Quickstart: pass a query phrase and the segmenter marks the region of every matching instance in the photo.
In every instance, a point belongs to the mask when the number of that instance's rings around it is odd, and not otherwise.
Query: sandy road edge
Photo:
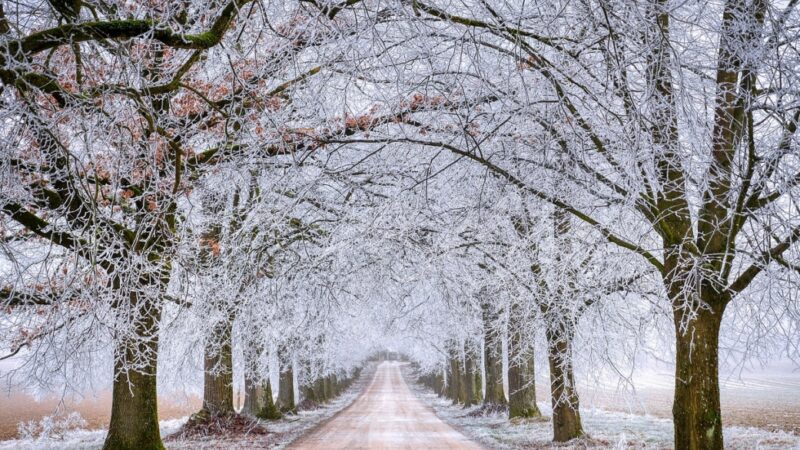
[[[362,372],[353,387],[358,384],[368,375],[371,377],[371,380],[363,386],[358,396],[354,397],[350,403],[329,417],[317,423],[313,426],[305,430],[289,441],[282,447],[285,449],[293,449],[314,434],[320,429],[346,411],[352,408],[356,403],[360,399],[368,392],[370,387],[374,384],[376,378],[377,370],[379,363],[375,362],[371,362],[367,365],[368,370]]]
[[[410,377],[411,368],[411,364],[407,362],[401,361],[399,363],[398,372],[400,379],[405,385],[410,395],[414,398],[421,408],[427,411],[445,427],[461,437],[461,438],[477,448],[492,449],[483,442],[461,427],[439,416],[433,408],[419,396],[419,390],[420,386]],[[374,365],[374,372],[372,375],[372,380],[365,386],[360,394],[347,406],[343,408],[333,415],[315,425],[286,445],[285,449],[297,449],[318,431],[332,421],[336,419],[342,414],[350,410],[355,407],[359,400],[369,393],[377,379],[378,370],[380,363]]]
[[[412,378],[414,371],[410,363],[405,363],[401,365],[399,372],[402,378],[409,390],[422,406],[431,413],[444,424],[458,433],[472,443],[485,449],[491,449],[484,441],[480,440],[466,429],[458,424],[455,424],[443,417],[441,417],[431,405],[418,395],[419,390],[424,388]]]
[[[403,378],[410,390],[423,406],[423,407],[431,412],[436,417],[445,424],[468,439],[471,442],[485,449],[490,450],[494,449],[489,440],[476,435],[467,428],[457,423],[455,423],[440,415],[436,411],[427,401],[420,397],[419,392],[432,391],[413,380],[414,370],[408,363],[400,371]]]

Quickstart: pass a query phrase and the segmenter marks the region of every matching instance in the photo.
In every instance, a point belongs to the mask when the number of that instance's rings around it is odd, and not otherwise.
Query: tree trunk
[[[262,410],[265,404],[265,392],[263,384],[254,379],[254,376],[250,375],[245,377],[245,398],[242,413],[255,416]]]
[[[548,343],[548,354],[551,383],[551,399],[553,414],[554,442],[564,442],[584,435],[579,410],[579,400],[575,385],[572,361],[572,353],[571,348],[574,331],[570,325],[562,320],[557,322],[548,321],[546,336]]]
[[[489,306],[485,304],[483,313],[484,317],[485,342],[484,349],[484,354],[486,378],[486,393],[483,401],[484,405],[498,405],[505,406],[507,403],[503,389],[502,352],[502,343],[498,335],[489,328],[491,323],[491,316],[488,310]]]
[[[304,383],[301,388],[302,398],[301,402],[312,402],[313,404],[317,404],[321,403],[321,393],[317,389],[318,384],[316,379],[312,380],[310,379],[311,369],[311,364],[307,362],[303,365],[304,369]]]
[[[316,393],[314,391],[314,386],[313,381],[310,380],[309,375],[311,372],[311,363],[307,360],[303,360],[298,363],[298,371],[297,378],[298,388],[297,390],[299,395],[295,402],[299,404],[298,405],[307,401],[312,402],[316,404],[318,402]]]
[[[484,397],[483,382],[483,375],[481,367],[482,359],[476,359],[475,362],[474,378],[475,396],[475,403],[477,404],[482,402]]]
[[[330,375],[326,375],[323,379],[323,389],[324,395],[326,399],[333,399],[334,396],[332,390],[331,381],[331,377]]]
[[[243,355],[244,359],[244,392],[245,396],[241,412],[254,417],[257,416],[265,404],[265,391],[258,361],[263,355],[265,349],[260,343],[248,336],[244,343],[246,347]]]
[[[296,406],[294,392],[294,378],[291,360],[280,374],[279,381],[278,406],[281,412],[286,413],[292,413],[296,412]]]
[[[465,378],[465,373],[462,362],[459,362],[459,368],[460,368],[458,376],[458,403],[466,406],[468,402],[467,398],[468,396],[468,388]]]
[[[141,323],[135,327],[141,342],[135,342],[125,339],[117,344],[115,350],[115,377],[113,383],[111,416],[108,433],[103,446],[103,450],[159,450],[164,449],[159,430],[157,407],[157,374],[158,328],[161,313],[159,306],[150,301],[146,301],[140,310],[142,316]],[[136,356],[144,356],[145,362],[144,367],[125,367],[140,359]],[[132,304],[136,302],[136,294],[131,294]]]
[[[216,334],[206,346],[204,358],[204,386],[203,411],[213,416],[231,414],[235,413],[233,405],[233,370],[231,333],[232,329],[232,320],[215,327]]]
[[[305,385],[301,388],[301,402],[307,402],[305,401],[312,402],[318,405],[319,401],[314,388],[314,384],[313,383]]]
[[[319,403],[325,403],[329,400],[326,395],[324,384],[324,377],[318,377],[314,382],[314,390],[318,399]]]
[[[263,401],[264,401],[263,405],[256,415],[259,418],[267,420],[277,420],[282,418],[282,415],[275,403],[273,397],[271,383],[268,378],[263,387],[264,394]]]
[[[331,393],[333,397],[337,397],[340,393],[340,385],[338,376],[336,374],[332,374],[331,377]]]
[[[717,312],[704,309],[699,311],[695,317],[686,320],[681,317],[685,309],[675,309],[676,345],[676,368],[673,410],[675,448],[686,449],[723,449],[723,442],[718,367],[718,351],[719,333],[724,307]]]
[[[440,372],[433,375],[433,389],[436,394],[440,396],[443,395],[444,391],[445,382],[444,377],[444,371],[440,371]]]
[[[553,440],[557,442],[565,442],[585,435],[582,425],[579,409],[579,400],[574,380],[572,353],[572,346],[577,321],[568,305],[574,294],[568,284],[558,287],[551,298],[538,302],[545,325],[551,386],[551,401],[553,412],[552,419],[554,434]],[[570,254],[572,247],[572,243],[569,234],[571,227],[570,217],[566,211],[557,208],[553,213],[554,234],[557,238],[563,254]],[[561,253],[556,253],[557,262],[561,260]],[[575,273],[568,272],[568,277],[574,277]]]
[[[477,404],[478,400],[476,388],[475,384],[476,380],[475,371],[476,364],[475,363],[474,357],[468,348],[465,348],[465,361],[463,375],[461,383],[465,393],[464,402],[464,406],[467,407]]]
[[[534,360],[533,346],[523,342],[520,333],[512,329],[509,338],[509,368],[508,372],[509,392],[509,418],[520,417],[542,417],[536,402]]]
[[[487,335],[487,344],[485,348],[486,374],[486,394],[484,398],[484,404],[505,405],[507,404],[503,388],[501,342],[493,342],[490,344],[490,340]]]
[[[461,375],[460,364],[457,353],[451,350],[449,358],[448,388],[448,397],[453,401],[454,405],[459,403],[460,385]]]

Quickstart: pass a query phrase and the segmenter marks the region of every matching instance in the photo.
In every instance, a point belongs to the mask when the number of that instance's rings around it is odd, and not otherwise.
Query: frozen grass
[[[18,450],[73,449],[98,449],[102,447],[106,434],[106,429],[89,430],[83,429],[70,429],[60,431],[56,433],[41,433],[36,436],[30,436],[20,439],[0,441],[0,450]],[[182,418],[159,421],[161,435],[165,436],[175,432],[188,420],[188,416]]]
[[[549,419],[517,421],[509,422],[504,415],[492,415],[481,417],[467,417],[478,407],[466,408],[452,405],[451,401],[439,397],[429,390],[413,382],[415,377],[406,372],[406,379],[410,387],[422,401],[431,407],[440,418],[487,448],[506,449],[528,448],[533,449],[586,449],[590,448],[639,449],[672,449],[672,422],[668,419],[596,409],[581,410],[585,430],[591,438],[558,445],[551,443],[552,430]],[[314,410],[301,411],[296,415],[277,421],[263,422],[271,434],[247,436],[202,438],[166,442],[168,449],[238,449],[261,448],[281,449],[351,404],[363,390],[365,384],[373,377],[374,366],[366,369],[353,386],[335,400]],[[27,438],[0,442],[0,450],[21,449],[99,449],[105,437],[106,430],[66,429],[32,435]],[[800,435],[790,432],[775,432],[753,427],[732,426],[724,429],[726,448],[737,450],[764,449],[800,449]],[[160,421],[162,437],[175,433],[189,417]],[[546,416],[552,411],[547,403],[539,403],[540,408]]]
[[[576,449],[603,448],[626,449],[671,449],[673,445],[673,429],[671,420],[645,415],[639,415],[595,409],[582,409],[581,414],[585,430],[590,437],[559,445],[552,444],[552,427],[549,418],[508,422],[505,413],[479,417],[469,417],[468,414],[479,407],[465,408],[453,405],[451,401],[438,396],[430,390],[413,382],[417,378],[407,372],[406,378],[409,385],[421,399],[433,409],[440,418],[487,448],[500,449],[546,449],[557,448]],[[774,432],[760,428],[735,426],[724,428],[725,449],[745,450],[758,449],[800,449],[800,436],[791,432]],[[540,401],[539,406],[545,417],[551,414],[550,405]]]

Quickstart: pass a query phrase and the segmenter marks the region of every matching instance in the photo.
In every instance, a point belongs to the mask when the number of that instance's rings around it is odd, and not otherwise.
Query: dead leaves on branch
[[[288,127],[281,128],[271,135],[266,133],[263,126],[256,126],[256,135],[279,140],[287,154],[299,148],[306,150],[315,150],[325,145],[332,140],[343,137],[351,136],[357,133],[362,133],[368,138],[370,133],[382,125],[411,123],[410,114],[420,112],[428,112],[455,107],[453,103],[441,95],[431,96],[420,93],[415,93],[408,98],[399,102],[397,111],[380,115],[381,107],[375,104],[365,114],[336,116],[325,125],[319,128],[301,127],[292,128]],[[433,131],[431,127],[415,123],[421,135]],[[478,125],[471,122],[468,126],[468,132],[474,135],[478,134]]]

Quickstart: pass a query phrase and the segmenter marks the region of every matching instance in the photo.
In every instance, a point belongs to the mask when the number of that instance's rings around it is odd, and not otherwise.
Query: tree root
[[[169,436],[166,440],[179,440],[211,436],[252,435],[265,435],[269,433],[265,427],[257,420],[247,416],[235,413],[227,414],[212,414],[202,409],[201,411],[191,416],[187,423],[182,426],[179,431],[174,434]]]

